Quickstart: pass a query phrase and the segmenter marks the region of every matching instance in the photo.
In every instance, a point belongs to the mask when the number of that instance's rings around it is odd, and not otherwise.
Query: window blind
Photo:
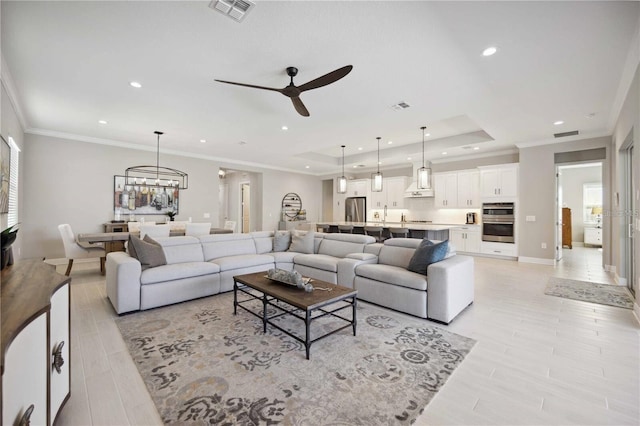
[[[8,139],[11,150],[10,165],[9,199],[9,208],[7,221],[7,225],[10,227],[18,223],[18,187],[19,165],[19,156],[20,150],[15,142],[10,136]]]

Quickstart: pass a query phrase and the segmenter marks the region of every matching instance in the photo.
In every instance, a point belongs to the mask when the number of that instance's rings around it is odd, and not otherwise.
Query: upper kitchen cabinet
[[[347,188],[346,197],[365,197],[368,195],[369,187],[369,179],[358,179],[356,180],[351,180],[347,181]]]
[[[434,174],[435,200],[435,208],[454,208],[458,207],[458,175],[456,171],[451,173],[440,173]]]
[[[480,193],[480,172],[477,170],[470,170],[468,171],[459,171],[457,175],[457,203],[460,208],[481,208]]]
[[[401,176],[397,177],[383,178],[383,191],[379,192],[371,192],[369,207],[373,209],[381,209],[386,206],[389,209],[401,209],[405,208],[405,200],[404,196],[405,190],[409,182],[409,178],[405,176]]]
[[[518,164],[508,164],[499,166],[480,167],[480,178],[481,198],[493,201],[502,200],[512,200],[518,196]]]

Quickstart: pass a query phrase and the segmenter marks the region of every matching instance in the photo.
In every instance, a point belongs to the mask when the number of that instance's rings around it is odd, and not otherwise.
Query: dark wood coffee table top
[[[307,292],[303,289],[283,283],[277,282],[266,277],[267,271],[261,272],[234,276],[235,281],[246,285],[265,294],[287,303],[297,308],[305,310],[313,310],[325,305],[350,297],[355,297],[357,294],[357,290],[319,280],[312,279],[311,283],[314,287],[323,288],[330,288],[333,290],[329,291],[316,289],[312,292]]]

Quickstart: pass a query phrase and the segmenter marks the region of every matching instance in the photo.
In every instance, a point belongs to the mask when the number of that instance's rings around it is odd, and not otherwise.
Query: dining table
[[[85,246],[88,244],[95,244],[100,243],[104,245],[105,252],[108,253],[116,251],[124,251],[124,242],[128,240],[130,235],[139,236],[140,232],[99,232],[97,233],[82,233],[77,235],[76,239],[79,244]],[[233,231],[229,229],[219,228],[211,228],[210,234],[222,234],[233,233]],[[185,235],[185,230],[178,230],[170,230],[170,237]]]

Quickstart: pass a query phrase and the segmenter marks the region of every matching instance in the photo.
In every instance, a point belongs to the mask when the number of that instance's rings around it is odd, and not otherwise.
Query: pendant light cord
[[[344,178],[344,151],[345,145],[340,146],[342,147],[342,175]]]
[[[377,159],[378,157],[377,166],[377,171],[379,174],[379,166],[380,164],[379,157],[380,159],[379,154],[379,146],[381,137],[377,137],[378,147],[378,152]]]
[[[424,169],[425,167],[425,145],[424,147],[425,141],[425,134],[426,126],[422,126],[421,128],[422,130],[422,156],[423,163],[422,165]]]

